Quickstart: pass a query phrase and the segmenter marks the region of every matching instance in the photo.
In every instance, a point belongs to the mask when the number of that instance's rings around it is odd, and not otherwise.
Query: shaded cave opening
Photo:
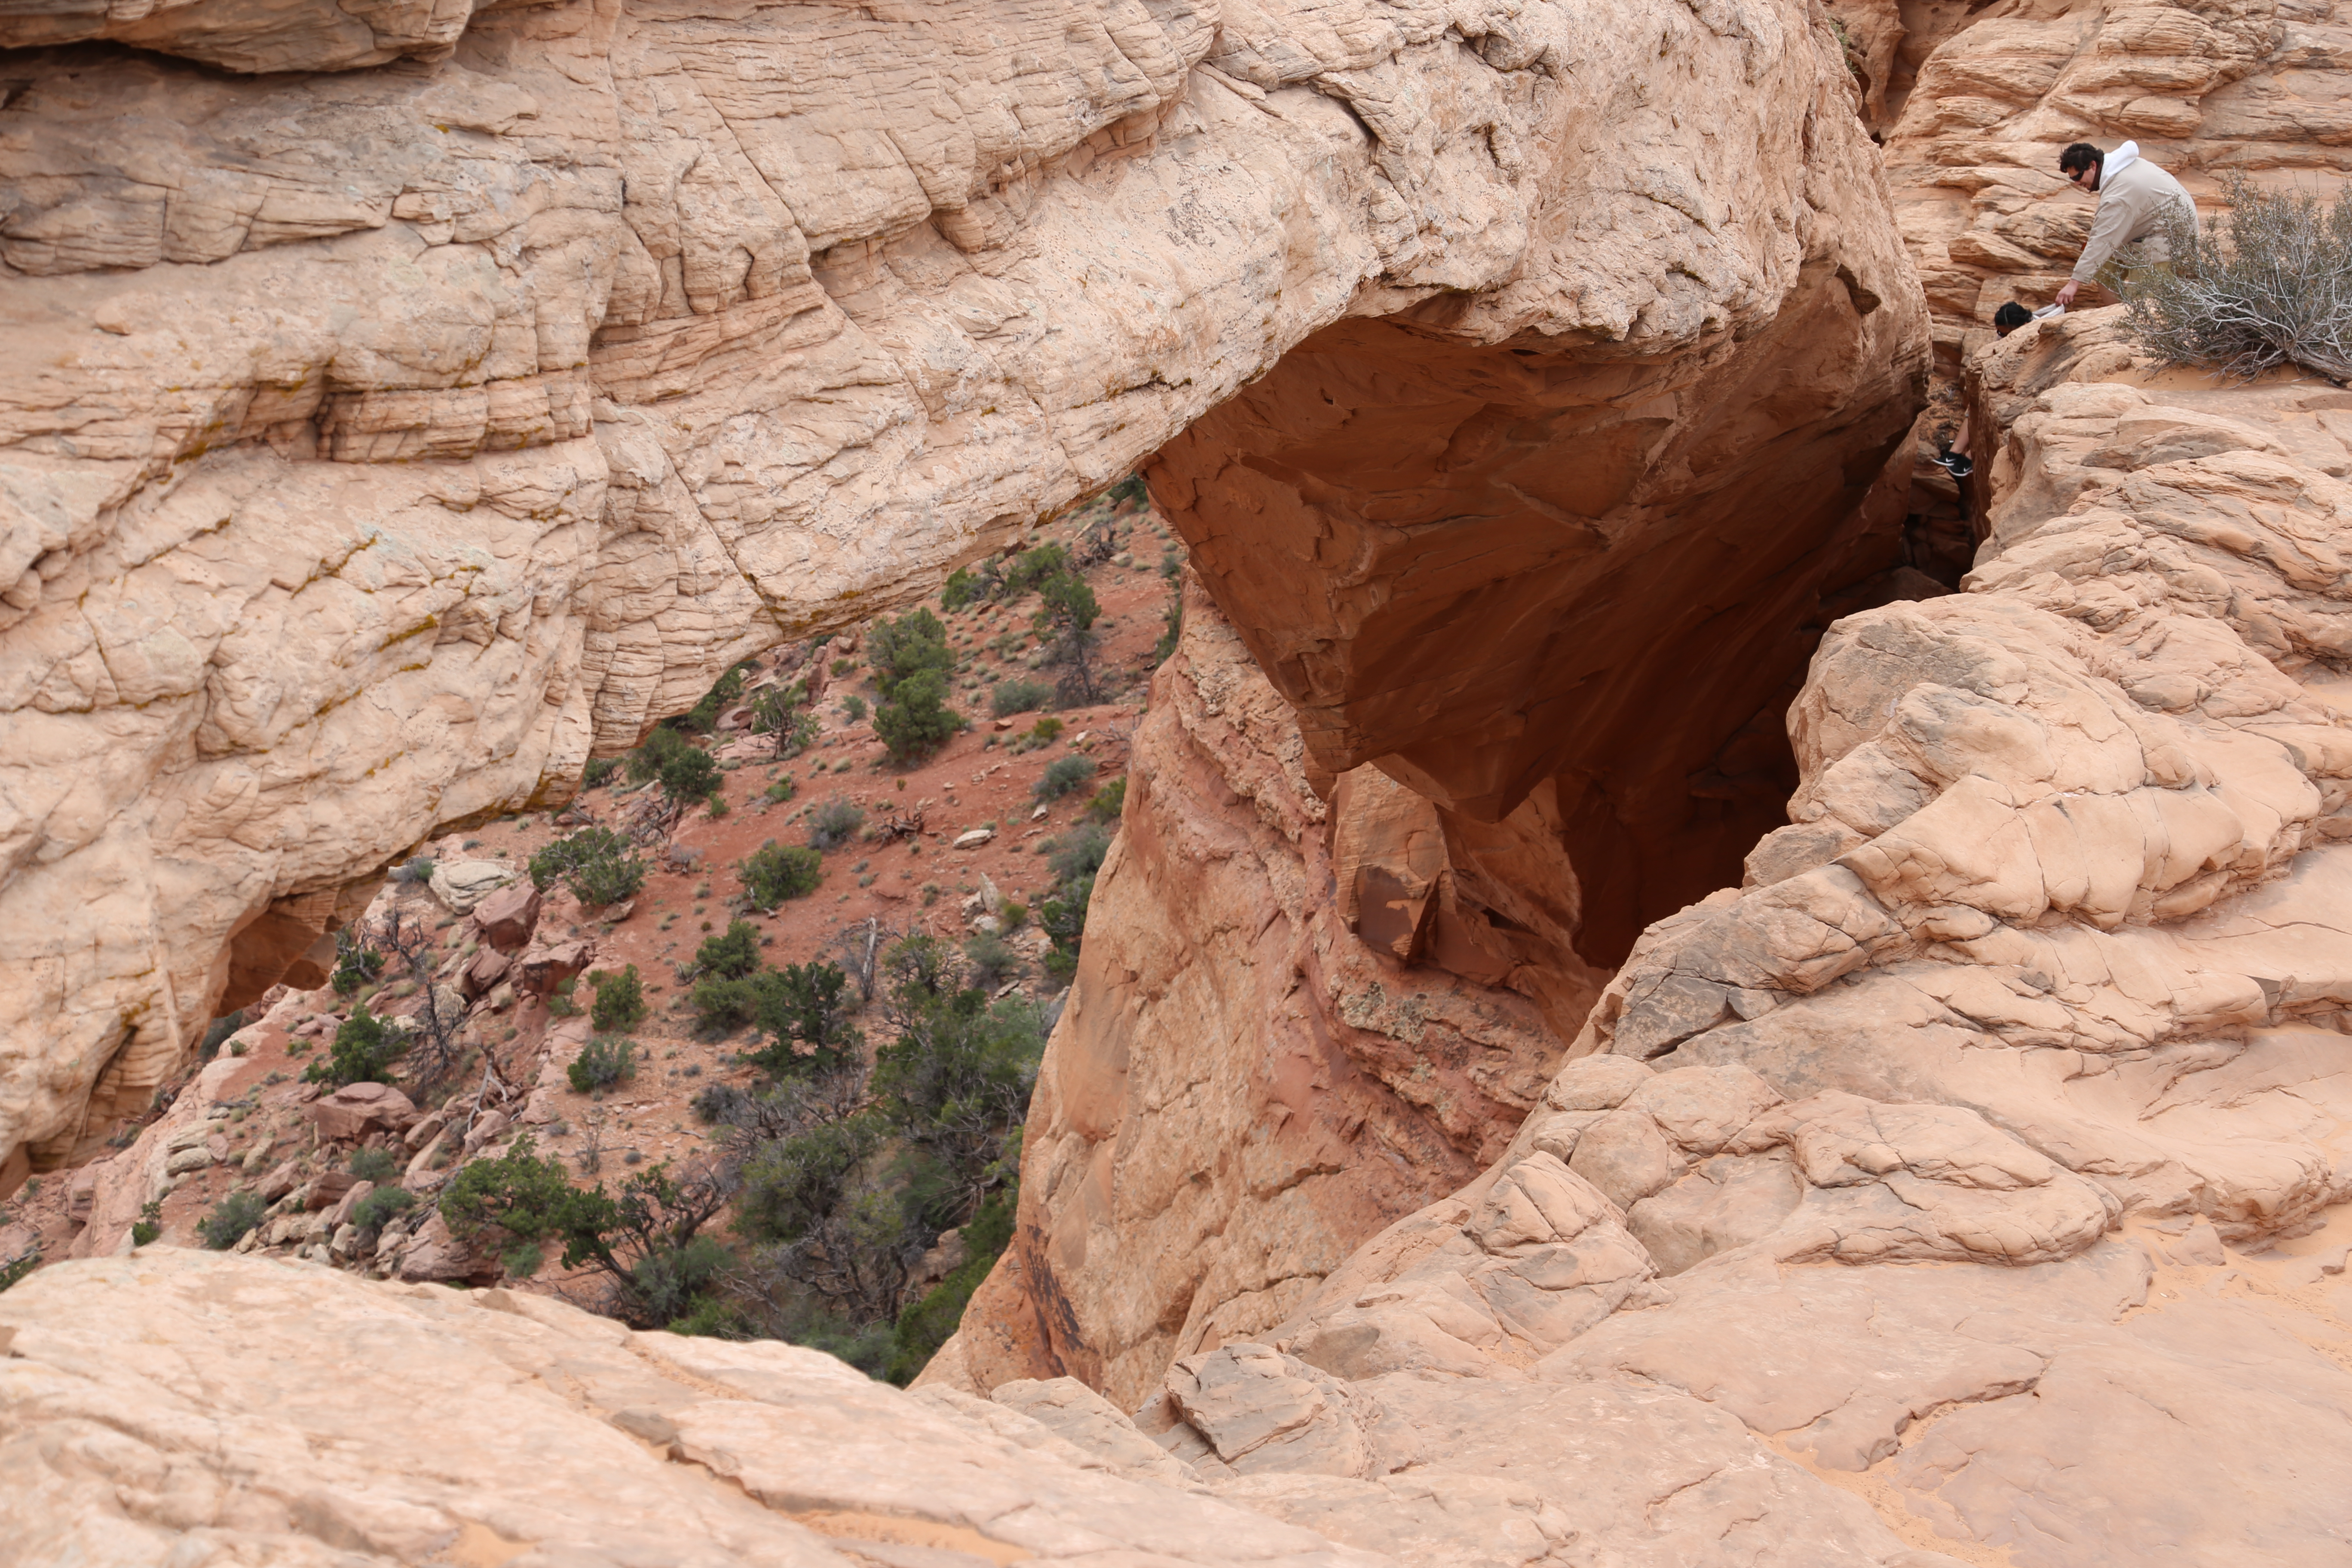
[[[1142,469],[1157,503],[1186,540],[1199,578],[1297,713],[1318,782],[1370,763],[1466,826],[1538,823],[1574,868],[1574,959],[1603,973],[1617,968],[1648,924],[1742,879],[1744,857],[1785,815],[1800,779],[1785,717],[1829,625],[1863,608],[1951,591],[1958,573],[1921,526],[1906,437],[1923,392],[1917,367],[1889,363],[1870,299],[1821,267],[1769,325],[1667,355],[1527,334],[1500,343],[1465,343],[1418,315],[1344,321],[1307,337],[1264,375],[1169,442]]]

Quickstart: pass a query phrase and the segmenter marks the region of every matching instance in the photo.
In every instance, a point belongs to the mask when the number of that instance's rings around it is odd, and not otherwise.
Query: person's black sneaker
[[[1943,460],[1943,464],[1955,479],[1965,479],[1973,472],[1973,462],[1968,456],[1955,454]]]

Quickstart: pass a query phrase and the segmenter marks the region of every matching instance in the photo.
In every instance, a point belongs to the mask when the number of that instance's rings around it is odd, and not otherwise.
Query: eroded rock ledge
[[[15,53],[0,115],[0,250],[12,372],[0,394],[7,518],[0,606],[0,1159],[52,1164],[87,1152],[176,1068],[202,1024],[318,945],[380,868],[438,828],[565,793],[589,754],[621,748],[759,647],[871,616],[1119,474],[1337,319],[1410,313],[1422,338],[1650,369],[1577,395],[1599,407],[1664,365],[1686,377],[1750,334],[1864,313],[1877,361],[1744,405],[1771,431],[1841,426],[1840,487],[1880,462],[1885,405],[1908,399],[1918,310],[1833,37],[1801,5],[1237,5],[1183,0],[866,14],[775,5],[719,15],[572,3],[428,15],[217,4],[19,13],[12,42],[104,34],[262,75],[237,77],[99,44]],[[1686,438],[1675,416],[1624,405],[1637,443]]]
[[[1459,1498],[1494,1483],[1491,1561],[1532,1562],[1560,1519],[1631,1562],[1996,1561],[2040,1568],[2123,1563],[2322,1563],[2338,1552],[2352,1389],[2340,1350],[2352,1328],[2352,693],[2344,672],[2352,450],[2336,433],[2343,392],[2285,381],[2239,390],[2149,372],[2117,338],[2112,310],[2027,329],[1975,363],[1972,405],[2004,438],[1990,461],[1992,542],[1961,595],[1862,612],[1832,628],[1790,719],[1804,775],[1786,826],[1757,845],[1744,888],[1719,891],[1645,931],[1503,1157],[1457,1192],[1389,1227],[1246,1344],[1202,1339],[1147,1387],[1129,1364],[1105,1372],[1170,1448],[1279,1515],[1382,1551],[1474,1534]],[[1030,1144],[1022,1257],[1031,1280],[1064,1267],[1054,1152]],[[1868,1505],[1912,1554],[1876,1559],[1844,1509]],[[1681,1444],[1738,1425],[1743,1459],[1702,1459]],[[970,1321],[954,1376],[992,1367]]]

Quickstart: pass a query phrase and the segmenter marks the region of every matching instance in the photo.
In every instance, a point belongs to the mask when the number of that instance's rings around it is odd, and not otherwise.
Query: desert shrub
[[[494,1227],[519,1241],[536,1241],[560,1230],[576,1193],[559,1158],[539,1156],[530,1133],[517,1138],[506,1154],[495,1160],[478,1160],[463,1166],[444,1190],[437,1206],[451,1233],[468,1240]]]
[[[895,700],[902,684],[926,672],[944,676],[953,670],[957,658],[948,643],[944,624],[928,610],[919,608],[894,620],[877,623],[868,640],[868,656],[874,673],[876,688],[886,705]]]
[[[1017,900],[1006,900],[1001,905],[999,915],[1003,930],[1007,932],[1016,931],[1027,921],[1030,911],[1026,904]]]
[[[889,1357],[880,1375],[902,1387],[919,1373],[956,1329],[974,1291],[989,1274],[1013,1236],[1017,1188],[1008,1187],[991,1194],[961,1230],[966,1248],[966,1260],[919,1300],[903,1309],[894,1326]]]
[[[1181,639],[1183,624],[1183,610],[1181,588],[1171,592],[1169,602],[1163,613],[1163,629],[1154,647],[1152,659],[1155,666],[1165,662],[1174,652]]]
[[[1087,816],[1097,822],[1107,824],[1118,820],[1123,813],[1128,780],[1124,774],[1097,792],[1089,800],[1085,808]]]
[[[755,1020],[759,1013],[764,976],[756,974],[735,976],[710,974],[699,978],[688,994],[688,1005],[695,1014],[698,1028],[707,1033],[719,1035],[730,1033]]]
[[[943,586],[940,602],[942,609],[950,612],[958,611],[986,595],[982,580],[969,569],[960,568],[947,579]]]
[[[688,745],[663,758],[657,774],[661,790],[675,805],[682,806],[712,798],[723,781],[722,770],[709,753]]]
[[[723,673],[710,689],[679,721],[680,726],[700,733],[709,733],[713,731],[721,713],[740,700],[749,674],[756,671],[757,666],[747,661],[734,666]]]
[[[567,1069],[567,1079],[575,1092],[587,1093],[604,1089],[635,1076],[635,1068],[634,1044],[625,1038],[601,1036],[592,1038]]]
[[[754,696],[751,704],[751,727],[754,732],[773,736],[775,755],[780,759],[796,755],[814,741],[821,728],[814,715],[807,711],[808,691],[805,681],[795,681],[787,686],[767,688]]]
[[[727,979],[739,979],[753,973],[761,965],[759,930],[751,922],[740,919],[731,920],[724,932],[706,939],[697,950],[696,964],[703,973]]]
[[[994,989],[1020,967],[1018,952],[998,933],[982,931],[967,942],[963,950],[974,984],[983,989]]]
[[[1023,679],[1002,681],[992,689],[992,709],[994,717],[1006,718],[1020,713],[1033,711],[1044,706],[1052,697],[1052,687],[1046,683]]]
[[[223,1045],[244,1025],[244,1012],[240,1009],[211,1020],[200,1043],[199,1058],[209,1062],[215,1058]]]
[[[382,952],[362,941],[354,928],[347,927],[336,933],[338,963],[331,977],[331,984],[339,995],[349,996],[381,976],[386,961]]]
[[[962,716],[947,704],[948,684],[943,672],[926,668],[896,684],[891,699],[877,710],[874,722],[875,734],[886,743],[893,760],[902,763],[929,755],[963,728]]]
[[[4,1292],[31,1274],[40,1262],[41,1249],[36,1242],[13,1258],[0,1260],[0,1292]]]
[[[131,1237],[134,1247],[143,1247],[158,1239],[162,1234],[161,1216],[161,1199],[148,1201],[142,1206],[140,1219],[133,1224],[131,1229]]]
[[[262,1222],[268,1206],[257,1192],[239,1188],[222,1198],[197,1225],[197,1234],[205,1248],[227,1251]]]
[[[537,1273],[543,1265],[545,1258],[544,1249],[535,1242],[518,1242],[501,1250],[499,1257],[500,1268],[510,1279],[529,1279]]]
[[[394,1064],[407,1048],[408,1039],[394,1023],[373,1015],[361,1003],[338,1028],[328,1055],[312,1063],[303,1075],[304,1081],[320,1082],[338,1087],[357,1082],[388,1082]]]
[[[412,1210],[417,1202],[415,1194],[398,1186],[378,1186],[359,1200],[352,1209],[350,1217],[351,1223],[363,1233],[378,1233],[394,1218]]]
[[[642,887],[648,868],[624,836],[601,827],[587,827],[550,844],[530,858],[527,868],[536,886],[543,889],[555,881],[561,880],[584,906],[600,907],[632,898]]]
[[[593,789],[607,785],[621,770],[621,759],[615,757],[592,758],[585,765],[583,777],[583,788]]]
[[[380,1184],[387,1182],[399,1173],[403,1164],[390,1149],[362,1148],[354,1151],[348,1163],[348,1171],[357,1179]]]
[[[763,793],[763,797],[772,804],[784,804],[793,799],[797,792],[796,781],[789,775],[771,783]]]
[[[2151,353],[2169,363],[2213,365],[2234,376],[2249,378],[2290,363],[2337,382],[2352,379],[2352,196],[2324,204],[2314,193],[2264,192],[2237,174],[2224,181],[2230,212],[2208,237],[2198,237],[2184,216],[2167,226],[2170,266],[2140,270],[2121,289],[2129,306],[2128,331]]]
[[[632,782],[644,783],[658,778],[664,762],[681,752],[693,749],[680,731],[667,726],[656,726],[636,750],[625,754],[622,762]]]
[[[848,989],[846,973],[835,964],[814,962],[765,973],[755,978],[760,986],[753,1018],[772,1043],[743,1058],[776,1079],[831,1072],[854,1058],[861,1037],[847,1021],[856,1003]]]
[[[853,693],[844,699],[840,706],[841,714],[848,722],[855,723],[864,721],[868,711],[867,705],[862,696]]]
[[[1147,483],[1139,475],[1130,474],[1106,492],[1107,498],[1115,505],[1125,501],[1139,506],[1146,504],[1149,499]]]
[[[1048,864],[1057,882],[1067,883],[1091,877],[1098,870],[1108,852],[1111,837],[1100,826],[1092,823],[1083,823],[1075,827],[1067,834],[1053,841],[1053,847],[1047,851]]]
[[[430,857],[419,855],[413,858],[403,866],[402,870],[407,880],[419,885],[428,883],[436,868],[436,861]]]
[[[637,968],[633,963],[618,973],[605,973],[600,980],[592,980],[596,994],[590,1009],[591,1024],[601,1033],[625,1032],[643,1021],[649,1010]]]
[[[713,1082],[697,1092],[688,1104],[697,1118],[707,1125],[735,1125],[745,1118],[754,1099],[747,1090],[736,1086]]]
[[[814,890],[823,879],[822,859],[815,849],[797,847],[781,847],[770,839],[743,860],[738,871],[751,904],[762,910],[772,910],[787,900],[802,897]]]
[[[809,817],[809,839],[811,847],[822,851],[831,850],[853,838],[866,821],[864,811],[845,798],[835,797],[818,805]]]
[[[1066,551],[1060,544],[1047,543],[1023,552],[1005,567],[1002,576],[1001,596],[1010,601],[1032,590],[1046,578],[1068,572],[1071,563]]]
[[[1034,789],[1034,797],[1040,801],[1057,800],[1076,791],[1095,776],[1098,765],[1090,758],[1079,754],[1059,758],[1046,767]]]

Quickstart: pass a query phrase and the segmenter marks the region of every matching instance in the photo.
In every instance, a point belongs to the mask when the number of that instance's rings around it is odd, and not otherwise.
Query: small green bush
[[[495,1160],[478,1160],[463,1166],[444,1190],[437,1207],[453,1234],[469,1239],[494,1226],[519,1241],[538,1241],[563,1226],[579,1195],[559,1159],[540,1156],[528,1132],[516,1140],[506,1154]]]
[[[583,777],[583,788],[593,789],[607,785],[621,770],[621,759],[614,757],[591,759],[585,765]]]
[[[772,804],[784,804],[793,799],[797,792],[796,781],[788,775],[769,784],[764,792],[764,798]]]
[[[831,850],[852,839],[866,822],[864,810],[845,798],[834,797],[818,805],[809,817],[809,840],[811,847],[822,851]]]
[[[625,1038],[598,1037],[591,1039],[566,1070],[569,1082],[575,1092],[589,1093],[633,1078],[635,1070],[634,1045]]]
[[[1034,795],[1041,802],[1059,799],[1076,791],[1094,777],[1097,771],[1097,764],[1090,758],[1081,755],[1061,757],[1047,766],[1034,787]]]
[[[1023,679],[1002,681],[993,689],[992,709],[994,717],[1005,718],[1042,708],[1053,696],[1053,688],[1046,683]]]
[[[725,671],[709,690],[678,722],[683,727],[706,735],[713,731],[721,713],[740,700],[749,674],[757,671],[757,664],[746,660]]]
[[[946,674],[937,669],[923,669],[897,683],[890,698],[875,715],[875,734],[886,743],[893,760],[902,763],[929,755],[964,727],[961,715],[947,704],[948,686]]]
[[[867,705],[862,697],[853,693],[844,699],[840,706],[840,710],[845,719],[851,723],[862,721],[867,715]]]
[[[380,1184],[389,1181],[400,1173],[403,1164],[389,1149],[363,1148],[353,1151],[348,1163],[348,1170],[356,1179]]]
[[[646,1016],[649,1010],[636,966],[633,963],[617,973],[607,973],[595,987],[596,994],[589,1011],[593,1026],[601,1033],[623,1032],[634,1027]]]
[[[739,872],[748,896],[757,908],[772,910],[786,900],[812,893],[823,881],[822,859],[816,849],[798,847],[779,847],[772,838],[745,858]]]
[[[417,1203],[415,1195],[402,1187],[389,1185],[377,1187],[360,1199],[351,1211],[350,1221],[360,1232],[372,1234],[379,1232],[394,1218],[412,1210]]]
[[[204,1246],[211,1250],[227,1251],[262,1222],[268,1205],[257,1192],[241,1188],[224,1196],[198,1224],[197,1232]]]
[[[682,806],[709,799],[719,789],[723,774],[717,762],[708,752],[689,746],[677,751],[663,760],[657,775],[661,790],[676,805]]]
[[[1068,571],[1070,563],[1066,551],[1060,544],[1046,543],[1024,552],[1013,559],[1003,574],[1002,597],[1009,601],[1033,589],[1047,578]]]
[[[1122,775],[1097,792],[1089,800],[1085,808],[1087,816],[1094,821],[1106,824],[1117,821],[1122,816],[1128,782],[1127,775]]]
[[[535,885],[542,889],[560,879],[584,906],[600,907],[633,898],[642,886],[648,868],[624,836],[601,827],[587,827],[550,844],[530,858],[527,868]]]
[[[877,692],[886,704],[898,700],[898,690],[907,680],[927,672],[942,676],[953,670],[957,659],[948,642],[944,625],[927,609],[917,609],[894,620],[877,623],[869,637],[868,653]]]
[[[161,1199],[148,1201],[142,1206],[140,1219],[131,1226],[131,1236],[134,1247],[144,1247],[158,1239],[162,1234],[161,1218]]]
[[[408,1047],[404,1034],[394,1025],[370,1013],[362,1002],[339,1027],[328,1055],[312,1063],[303,1075],[304,1081],[326,1083],[339,1088],[355,1082],[389,1082],[393,1065]]]
[[[436,868],[435,859],[423,855],[417,855],[405,863],[403,868],[409,880],[421,885],[428,883]]]
[[[665,762],[677,753],[693,749],[679,731],[665,726],[657,726],[636,750],[626,754],[622,761],[632,782],[644,783],[657,778]]]
[[[724,932],[706,939],[697,951],[696,964],[702,972],[725,979],[740,979],[761,968],[760,936],[757,927],[746,920],[731,920]]]
[[[940,602],[942,609],[951,612],[959,611],[985,595],[982,582],[970,569],[959,568],[944,583]]]

